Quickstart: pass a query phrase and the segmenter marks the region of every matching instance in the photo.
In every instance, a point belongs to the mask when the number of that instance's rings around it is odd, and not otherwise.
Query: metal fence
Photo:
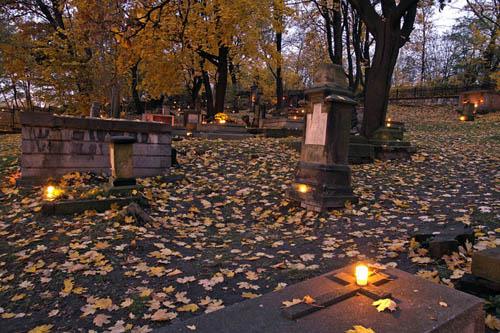
[[[19,112],[18,110],[6,109],[0,109],[0,133],[15,133],[20,132],[21,128],[21,125],[19,119]]]
[[[459,96],[462,92],[474,90],[486,90],[495,89],[495,86],[490,84],[486,84],[482,85],[453,85],[447,86],[425,87],[401,88],[395,88],[391,89],[389,100],[417,99],[440,98],[455,98]]]

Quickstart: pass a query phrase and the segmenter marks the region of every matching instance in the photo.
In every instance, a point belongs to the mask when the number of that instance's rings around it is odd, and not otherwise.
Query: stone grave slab
[[[355,284],[354,274],[355,266],[351,265],[265,295],[254,299],[249,300],[209,314],[199,316],[183,322],[177,322],[156,330],[160,333],[181,332],[190,332],[193,324],[198,332],[210,333],[239,332],[293,333],[298,332],[333,333],[344,333],[355,325],[361,325],[380,333],[423,333],[475,333],[484,332],[484,316],[481,299],[423,279],[396,269],[389,269],[371,274],[367,287],[360,287]],[[374,300],[390,297],[399,305],[396,312],[379,312],[372,304]],[[300,303],[284,309],[282,302],[297,298],[302,299],[306,294],[314,298],[315,304]],[[447,306],[441,306],[443,301]]]
[[[457,252],[460,245],[464,246],[468,240],[473,245],[475,240],[473,229],[460,223],[454,223],[441,226],[441,229],[435,230],[422,230],[412,236],[413,238],[423,246],[429,249],[429,255],[435,259],[439,259],[444,255],[450,254],[453,252]]]
[[[59,215],[70,215],[83,212],[87,210],[94,210],[98,212],[103,212],[110,209],[113,205],[120,206],[125,206],[133,202],[137,203],[143,207],[148,207],[149,204],[146,198],[142,196],[131,196],[127,197],[84,200],[68,200],[48,202],[43,203],[42,206],[41,213],[46,216]]]
[[[472,261],[472,273],[477,276],[481,278],[486,279],[500,284],[500,246],[495,248],[489,249],[477,252],[473,254]]]

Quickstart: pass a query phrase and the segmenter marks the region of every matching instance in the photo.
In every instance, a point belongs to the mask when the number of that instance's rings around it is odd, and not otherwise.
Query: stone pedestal
[[[369,140],[362,136],[358,135],[351,135],[349,141],[349,145],[348,160],[349,164],[359,164],[372,163],[375,158],[375,154],[374,145],[370,144]]]
[[[404,125],[401,123],[387,122],[385,126],[379,128],[374,132],[373,137],[368,140],[374,146],[375,157],[382,160],[399,159],[409,159],[416,151],[416,147],[412,146],[410,142],[404,140]]]
[[[483,304],[481,299],[429,281],[396,269],[388,269],[381,272],[372,272],[368,279],[368,286],[362,287],[356,285],[354,279],[354,266],[349,266],[288,287],[279,291],[246,301],[215,312],[162,328],[157,331],[162,333],[179,332],[191,332],[189,327],[196,326],[196,332],[205,333],[253,332],[280,333],[310,332],[321,333],[344,333],[355,325],[361,325],[379,333],[458,333],[484,333],[484,321]],[[395,312],[378,312],[372,302],[385,298],[391,298],[398,305]],[[310,296],[315,301],[311,304],[301,303],[285,308],[282,302],[297,299],[303,300],[304,296]]]
[[[303,137],[300,160],[293,185],[289,192],[289,196],[294,200],[301,202],[302,207],[316,211],[321,211],[333,208],[343,208],[347,202],[356,202],[357,198],[353,194],[351,186],[351,171],[348,165],[348,153],[351,113],[356,103],[348,89],[345,75],[341,67],[336,65],[323,65],[315,78],[315,86],[305,92],[309,103],[306,109],[305,131]]]
[[[474,104],[470,102],[467,102],[463,104],[463,109],[462,113],[459,117],[459,120],[462,121],[474,121],[474,114],[475,108]]]
[[[111,138],[110,143],[110,153],[111,175],[111,181],[114,186],[128,186],[137,184],[134,175],[134,168],[132,156],[133,156],[133,144],[136,142],[135,138],[126,136],[116,136]]]
[[[477,252],[474,253],[472,257],[472,274],[465,274],[458,282],[457,289],[461,290],[486,298],[492,295],[500,294],[500,247],[488,249]]]
[[[500,285],[500,247],[489,249],[474,253],[472,260],[472,274],[478,277],[492,281]]]

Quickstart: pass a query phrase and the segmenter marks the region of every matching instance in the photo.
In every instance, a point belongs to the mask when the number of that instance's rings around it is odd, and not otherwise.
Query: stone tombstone
[[[301,333],[305,332],[324,333],[344,333],[358,325],[369,328],[378,333],[484,333],[484,320],[483,301],[479,298],[429,281],[397,269],[388,269],[380,271],[370,268],[366,287],[357,285],[354,277],[355,265],[351,265],[261,296],[253,299],[238,303],[220,310],[166,326],[157,330],[157,333],[191,332],[193,325],[198,333],[262,333]],[[397,305],[396,310],[379,312],[372,302],[390,297]],[[300,303],[285,307],[284,303],[297,299],[301,300],[307,295],[314,299],[312,304]]]
[[[345,207],[346,202],[356,202],[357,198],[353,194],[351,186],[351,171],[348,165],[348,152],[351,115],[356,104],[348,87],[347,80],[340,65],[326,64],[321,66],[315,77],[315,84],[312,88],[305,91],[308,103],[306,107],[305,130],[303,137],[300,160],[293,185],[289,192],[289,196],[293,199],[301,202],[302,207],[316,211]]]
[[[101,106],[99,102],[93,102],[90,109],[90,117],[97,118],[100,116]]]
[[[135,138],[127,136],[117,136],[111,137],[110,144],[110,160],[112,173],[111,174],[111,179],[114,186],[132,186],[136,184],[136,181],[134,176],[133,153],[133,144],[136,142]]]

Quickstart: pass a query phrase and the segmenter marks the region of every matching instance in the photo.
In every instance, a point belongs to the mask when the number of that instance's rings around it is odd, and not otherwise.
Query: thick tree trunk
[[[279,58],[278,63],[276,70],[276,94],[277,98],[276,109],[279,113],[281,113],[283,109],[283,96],[284,98],[283,83],[282,73],[281,58],[280,60]],[[282,49],[282,33],[277,31],[276,36],[276,49],[279,57],[281,57]]]
[[[217,71],[217,79],[215,91],[215,107],[214,111],[215,113],[211,116],[207,114],[207,116],[210,120],[216,113],[223,113],[224,111],[225,97],[227,88],[228,70],[228,59],[229,49],[222,45],[219,49]]]
[[[202,71],[203,83],[204,85],[206,98],[207,112],[207,118],[211,119],[210,117],[214,118],[212,117],[215,115],[214,108],[214,104],[212,90],[211,88],[209,76],[207,71],[203,70]]]
[[[111,113],[112,117],[116,118],[120,118],[121,109],[120,96],[120,88],[117,82],[114,82],[111,88]]]
[[[237,71],[236,67],[233,63],[232,60],[229,60],[228,65],[230,75],[231,79],[232,94],[233,99],[232,100],[233,109],[235,112],[239,112],[238,97],[237,95],[239,90],[239,85],[237,77]]]
[[[193,78],[193,85],[191,90],[190,88],[191,102],[191,107],[194,109],[196,109],[199,93],[200,90],[202,85],[203,81],[202,77],[198,76],[197,76]]]
[[[138,69],[139,61],[132,66],[131,71],[132,78],[131,87],[131,93],[135,110],[136,114],[143,114],[144,112],[144,106],[140,99],[140,97],[139,93],[137,89],[138,83]]]
[[[372,137],[375,130],[384,125],[387,109],[389,93],[391,86],[392,76],[398,55],[401,39],[401,34],[400,29],[392,29],[388,19],[383,28],[376,37],[376,46],[371,68],[366,75],[366,90],[364,104],[364,114],[361,132],[365,137]]]

